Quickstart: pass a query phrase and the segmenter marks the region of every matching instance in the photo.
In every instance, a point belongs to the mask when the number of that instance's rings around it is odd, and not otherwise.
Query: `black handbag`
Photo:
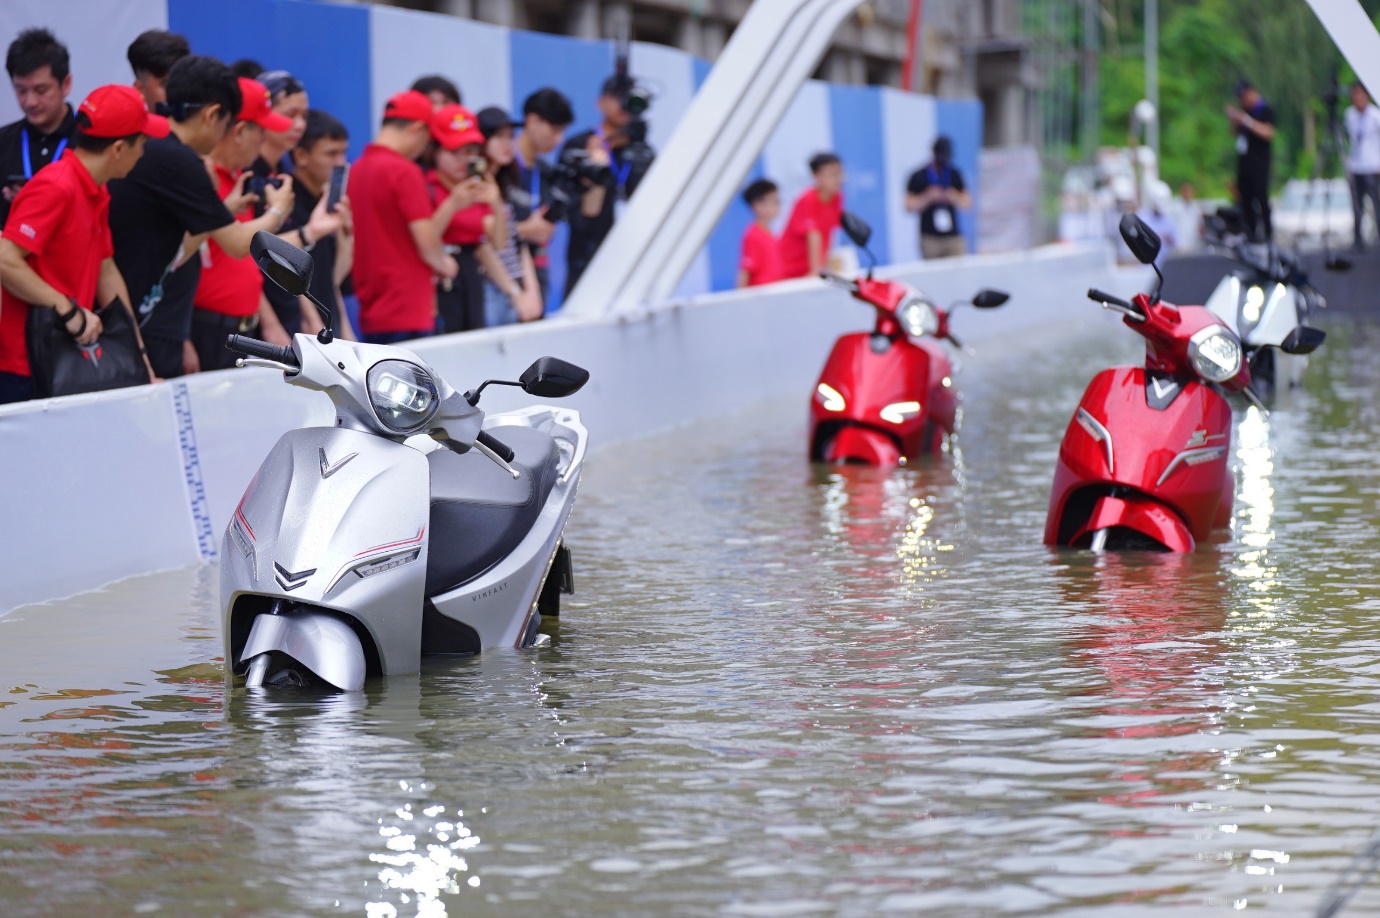
[[[35,398],[94,392],[149,383],[148,372],[140,350],[133,322],[127,307],[118,297],[106,306],[95,310],[103,325],[102,335],[91,345],[79,346],[57,318],[56,311],[31,306],[26,329],[26,336]]]

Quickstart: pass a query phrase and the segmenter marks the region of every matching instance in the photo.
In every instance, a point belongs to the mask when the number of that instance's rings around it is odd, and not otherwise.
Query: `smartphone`
[[[333,166],[328,185],[327,200],[326,206],[327,212],[334,212],[337,208],[339,202],[345,192],[348,166],[344,165]]]
[[[469,162],[467,173],[469,178],[482,178],[487,172],[487,161],[482,157],[477,157]]]

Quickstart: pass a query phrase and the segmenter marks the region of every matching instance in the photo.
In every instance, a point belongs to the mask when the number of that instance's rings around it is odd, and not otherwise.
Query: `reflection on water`
[[[1380,604],[1372,557],[1380,536],[1380,415],[1376,327],[1335,327],[1302,392],[1269,413],[1238,411],[1233,448],[1238,486],[1231,534],[1190,555],[1052,553],[1039,544],[1058,441],[1085,382],[1106,363],[1136,355],[1122,340],[990,347],[968,366],[963,434],[953,454],[901,470],[810,468],[804,461],[804,412],[798,399],[597,454],[570,527],[580,588],[542,650],[427,663],[423,673],[380,681],[354,696],[226,693],[220,678],[213,569],[160,574],[0,620],[0,897],[24,915],[116,914],[449,916],[529,914],[1205,913],[1259,907],[1305,914],[1380,821],[1380,649],[1371,622]],[[1352,902],[1355,915],[1380,909],[1380,885]]]

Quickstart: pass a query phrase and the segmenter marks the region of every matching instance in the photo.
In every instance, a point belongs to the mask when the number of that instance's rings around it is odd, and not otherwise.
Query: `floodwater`
[[[1380,592],[1374,560],[1380,488],[1380,327],[1337,323],[1302,392],[1268,416],[1240,411],[1233,450],[1238,492],[1233,532],[1189,557],[1056,554],[1039,544],[1057,444],[1083,385],[1101,365],[1136,355],[1138,338],[1097,322],[1090,338],[988,345],[959,378],[967,397],[959,451],[895,473],[812,468],[803,460],[805,396],[598,453],[569,528],[578,591],[540,649],[429,663],[422,674],[374,681],[362,695],[247,695],[222,684],[214,568],[150,576],[0,618],[0,898],[7,914],[232,916],[1217,914],[1242,909],[1308,915],[1380,824]],[[1347,915],[1380,910],[1380,879],[1358,894]]]

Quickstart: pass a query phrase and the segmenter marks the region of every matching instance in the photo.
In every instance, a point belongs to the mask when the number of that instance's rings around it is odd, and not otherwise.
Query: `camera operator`
[[[543,301],[548,290],[548,255],[546,250],[558,222],[566,217],[566,202],[556,200],[558,190],[553,186],[550,167],[540,158],[561,146],[566,129],[573,121],[573,112],[568,98],[553,87],[545,87],[533,93],[524,100],[522,129],[514,144],[515,177],[508,193],[518,238],[530,250]]]
[[[656,153],[646,142],[647,122],[642,118],[650,102],[648,93],[636,84],[621,62],[615,75],[606,80],[597,103],[604,120],[598,129],[577,134],[564,146],[558,166],[567,173],[575,172],[582,191],[579,207],[572,209],[568,217],[571,229],[567,255],[568,266],[565,295],[569,296],[613,225],[617,210],[630,198],[645,175]]]

